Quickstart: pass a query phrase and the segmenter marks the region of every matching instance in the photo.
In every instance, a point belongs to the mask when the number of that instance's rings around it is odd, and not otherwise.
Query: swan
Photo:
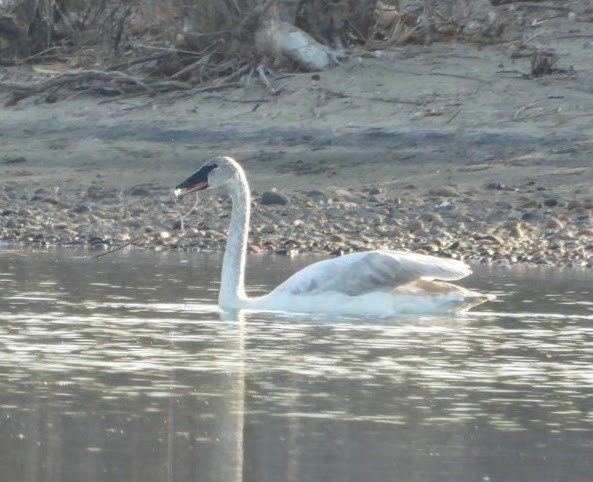
[[[463,311],[493,298],[446,282],[463,278],[471,273],[470,267],[461,261],[400,251],[380,250],[353,253],[317,262],[298,271],[268,294],[260,297],[250,297],[246,294],[244,280],[250,213],[250,189],[245,173],[239,163],[230,157],[217,157],[206,162],[194,173],[175,187],[174,192],[176,200],[190,193],[210,188],[218,188],[226,191],[232,199],[229,233],[224,254],[218,302],[221,309],[239,309],[294,312],[332,313],[354,315],[390,316],[405,313],[439,313]]]

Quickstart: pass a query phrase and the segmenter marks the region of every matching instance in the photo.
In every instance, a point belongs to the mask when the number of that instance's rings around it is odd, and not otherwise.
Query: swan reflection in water
[[[209,188],[218,188],[229,193],[233,203],[229,231],[223,262],[220,289],[218,301],[221,308],[226,308],[296,312],[358,314],[384,317],[405,313],[440,313],[464,311],[491,299],[492,295],[478,293],[446,282],[463,278],[471,273],[470,268],[461,261],[400,251],[380,250],[353,253],[315,263],[299,271],[266,295],[252,298],[245,293],[244,277],[250,214],[250,191],[244,169],[231,157],[217,157],[208,161],[196,172],[175,187],[175,194],[177,198]]]

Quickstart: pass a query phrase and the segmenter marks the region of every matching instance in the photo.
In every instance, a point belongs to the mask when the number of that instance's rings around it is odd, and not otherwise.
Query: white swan
[[[232,201],[229,234],[223,260],[219,300],[219,306],[224,309],[243,309],[387,316],[403,313],[439,313],[465,310],[493,298],[489,295],[480,294],[439,280],[457,280],[470,274],[471,270],[466,264],[460,261],[398,251],[380,250],[354,253],[318,262],[306,267],[293,275],[267,295],[250,299],[245,292],[244,279],[250,212],[250,190],[244,171],[236,161],[229,157],[218,157],[207,161],[199,170],[175,187],[175,197],[181,197],[192,192],[212,187],[224,189],[230,194]]]

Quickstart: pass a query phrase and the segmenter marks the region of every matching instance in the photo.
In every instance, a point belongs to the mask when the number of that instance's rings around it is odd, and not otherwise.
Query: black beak
[[[193,192],[203,190],[209,187],[208,182],[208,173],[217,165],[208,165],[201,168],[189,177],[176,186],[174,190],[175,197],[179,198]]]

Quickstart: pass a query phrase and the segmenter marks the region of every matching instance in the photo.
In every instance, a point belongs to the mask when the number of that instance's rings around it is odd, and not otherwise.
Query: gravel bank
[[[270,193],[254,192],[249,248],[251,252],[274,252],[279,254],[320,253],[329,255],[371,249],[396,249],[456,258],[486,264],[593,267],[593,197],[555,192],[533,183],[511,188],[494,182],[472,190],[449,187],[426,190],[412,184],[389,187],[370,187]],[[95,188],[80,190],[49,190],[42,188],[26,194],[15,185],[7,185],[0,201],[0,241],[5,248],[64,246],[86,247],[99,253],[128,244],[138,248],[161,250],[168,249],[222,251],[226,238],[231,201],[215,194],[201,196],[194,212],[188,215],[194,201],[190,198],[176,203],[169,188],[142,185],[123,191]]]

